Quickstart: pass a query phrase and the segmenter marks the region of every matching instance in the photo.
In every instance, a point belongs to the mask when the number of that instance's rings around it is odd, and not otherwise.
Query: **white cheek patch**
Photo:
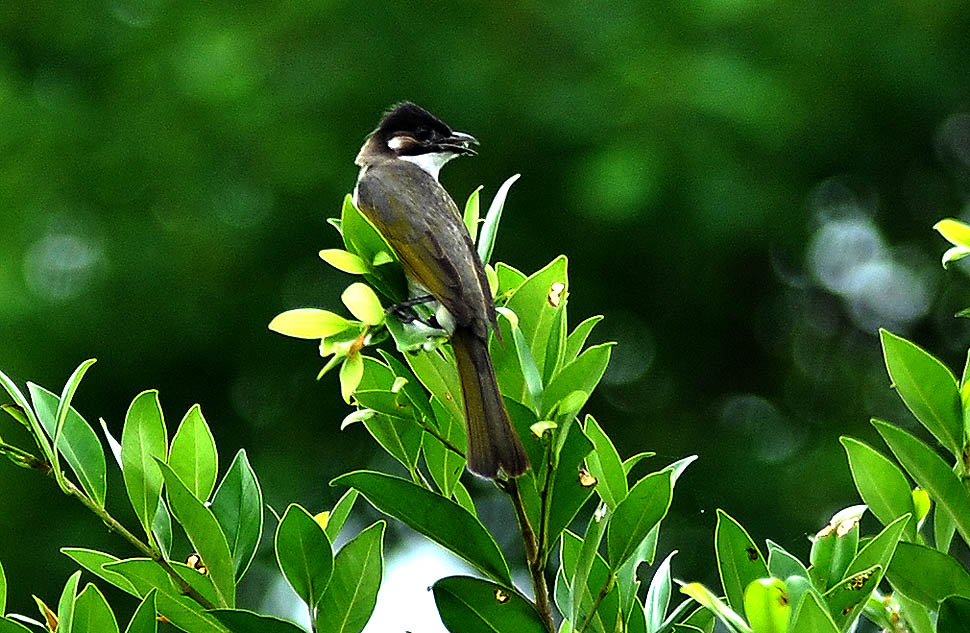
[[[395,136],[390,139],[387,144],[389,148],[396,151],[400,149],[407,144],[403,137],[399,136]]]
[[[449,152],[443,153],[428,153],[410,156],[399,156],[398,158],[415,164],[431,175],[437,181],[440,168],[458,154]]]

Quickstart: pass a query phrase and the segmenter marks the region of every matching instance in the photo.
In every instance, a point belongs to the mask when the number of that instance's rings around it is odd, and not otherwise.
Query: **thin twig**
[[[519,488],[515,479],[510,479],[504,482],[496,481],[499,486],[509,495],[516,513],[526,552],[529,569],[533,585],[535,597],[535,605],[546,629],[551,633],[555,630],[549,600],[549,592],[545,574],[544,562],[541,557],[541,549],[537,540],[536,534],[529,520]]]
[[[606,581],[594,601],[591,609],[585,618],[580,628],[576,629],[574,633],[584,633],[591,623],[593,618],[604,599],[611,589],[615,580],[613,573],[609,573]],[[573,591],[577,590],[574,586]],[[583,598],[580,594],[580,600]]]

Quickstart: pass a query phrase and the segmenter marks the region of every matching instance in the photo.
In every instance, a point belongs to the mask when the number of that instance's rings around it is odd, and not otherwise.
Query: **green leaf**
[[[333,480],[330,485],[344,485],[357,489],[378,510],[400,520],[412,528],[448,549],[494,579],[511,586],[508,565],[494,540],[482,524],[466,510],[454,502],[403,479],[369,471],[357,471],[340,476]]]
[[[506,197],[510,188],[522,174],[515,174],[504,182],[500,187],[492,201],[483,223],[477,249],[483,264],[488,264],[491,257]]]
[[[443,624],[452,633],[547,633],[542,621],[531,604],[516,592],[488,581],[464,576],[450,576],[437,581],[432,588],[436,605]]]
[[[869,446],[855,439],[843,436],[840,440],[847,454],[853,479],[862,499],[880,522],[884,525],[888,525],[903,515],[914,511],[910,486],[902,472],[896,465]],[[910,522],[905,533],[907,540],[914,541],[916,537],[916,529],[915,522]]]
[[[280,568],[290,585],[312,611],[317,606],[324,594],[332,575],[334,563],[331,544],[325,532],[309,513],[297,504],[291,504],[285,512],[278,526],[275,539],[275,551]]]
[[[72,633],[119,633],[119,628],[113,613],[104,597],[95,585],[88,584],[75,601],[72,622]]]
[[[609,514],[598,509],[589,520],[572,576],[569,580],[569,585],[573,590],[572,611],[569,615],[570,621],[580,623],[584,621],[593,607],[593,598],[591,593],[590,600],[586,600],[585,591],[589,586],[590,574],[598,556],[597,552],[609,524]],[[577,592],[582,598],[576,599]]]
[[[785,583],[778,578],[765,578],[752,581],[745,590],[743,600],[744,612],[751,627],[756,633],[786,633],[790,614],[790,610]]]
[[[901,537],[905,532],[906,527],[911,523],[911,515],[906,515],[898,518],[886,527],[876,536],[870,539],[852,560],[845,573],[843,580],[850,578],[874,566],[879,566],[882,572],[888,568]],[[882,579],[881,574],[876,580],[876,585]]]
[[[849,508],[839,512],[830,520],[829,524],[816,535],[810,553],[810,560],[812,567],[808,570],[814,583],[822,590],[829,588],[844,578],[845,573],[857,553],[859,538],[859,528],[858,523],[867,506],[862,505]]]
[[[60,425],[60,432],[56,444],[58,450],[77,477],[82,489],[97,506],[103,507],[106,496],[106,461],[100,441],[96,433],[73,407],[63,408],[64,418]],[[28,383],[36,417],[50,437],[58,435],[57,431],[59,415],[62,411],[60,397],[33,383]]]
[[[0,618],[0,633],[33,633],[33,631],[20,623],[8,618]]]
[[[956,525],[951,515],[937,504],[934,510],[934,517],[933,524],[935,545],[938,550],[945,553],[949,552],[953,537],[955,533]]]
[[[365,324],[375,326],[384,322],[384,310],[375,292],[366,283],[356,282],[346,288],[341,296],[341,300],[353,316]]]
[[[152,523],[152,533],[159,548],[166,557],[170,555],[173,540],[172,525],[172,519],[163,498],[159,498],[158,505]]]
[[[208,612],[234,633],[306,633],[303,629],[288,621],[276,617],[264,615],[241,609],[215,609]]]
[[[566,338],[564,356],[563,362],[567,365],[578,357],[590,334],[595,325],[603,319],[603,315],[598,315],[588,318],[579,324]]]
[[[559,536],[574,519],[588,499],[593,495],[594,489],[580,484],[580,468],[593,447],[578,424],[571,424],[565,431],[565,436],[547,493],[548,504],[547,535],[547,551],[551,550]]]
[[[561,371],[545,389],[543,401],[546,416],[553,406],[574,391],[581,391],[587,394],[592,393],[604,373],[609,362],[612,347],[615,343],[605,343],[588,348],[573,362],[564,366]]]
[[[638,597],[634,597],[634,603],[627,616],[627,623],[623,633],[647,633],[656,629],[649,630],[643,605],[640,601]]]
[[[470,235],[473,243],[476,241],[480,216],[480,193],[483,187],[481,185],[471,193],[466,202],[463,215],[463,220]]]
[[[660,564],[655,571],[646,595],[644,606],[646,625],[646,630],[651,632],[659,630],[665,619],[669,605],[672,588],[672,579],[670,569],[672,558],[678,552],[674,549]]]
[[[151,590],[145,597],[139,605],[132,617],[126,630],[126,633],[157,633],[156,604],[156,598],[157,590]]]
[[[52,463],[54,458],[51,446],[38,419],[24,395],[12,380],[0,370],[0,382],[16,405],[21,409],[26,417],[30,430],[36,442],[43,453],[43,457]]]
[[[498,262],[495,267],[498,284],[498,295],[508,294],[514,291],[527,279],[528,276],[511,266],[502,262]]]
[[[928,446],[910,434],[890,424],[877,420],[871,421],[905,469],[920,487],[928,492],[935,503],[949,514],[964,541],[970,544],[970,493],[947,464]]]
[[[444,496],[451,498],[463,472],[466,461],[462,456],[449,449],[438,439],[430,434],[424,434],[422,442],[422,447],[429,472],[435,484]],[[442,426],[449,432],[445,437],[454,445],[461,446],[465,443],[465,431],[456,424],[447,423]]]
[[[792,624],[788,633],[838,633],[839,630],[818,597],[813,593],[808,593],[802,601],[792,619]]]
[[[394,302],[403,301],[407,296],[407,285],[401,266],[380,266],[379,262],[397,261],[393,250],[369,220],[355,207],[351,196],[347,195],[344,200],[341,216],[341,232],[346,249],[367,262],[373,262],[373,267],[364,276],[365,280]]]
[[[456,365],[444,356],[440,347],[429,351],[423,350],[403,355],[409,366],[421,383],[444,407],[452,418],[464,425],[464,416],[461,390]]]
[[[965,633],[970,622],[970,598],[959,596],[950,596],[941,603],[939,610],[937,625],[937,633]]]
[[[505,305],[518,316],[518,325],[535,361],[537,371],[540,376],[548,375],[547,365],[551,364],[556,365],[559,360],[557,346],[553,345],[553,355],[549,354],[550,350],[549,339],[557,328],[568,287],[567,259],[563,256],[559,256],[546,266],[530,276],[517,288]],[[546,402],[547,406],[554,403]]]
[[[732,631],[738,631],[742,633],[752,633],[751,629],[737,613],[701,584],[697,583],[690,583],[681,587],[681,592],[690,597],[710,611],[724,624]]]
[[[351,356],[346,357],[340,368],[339,379],[342,397],[349,404],[351,401],[351,397],[358,388],[362,378],[364,368],[363,357],[359,352]]]
[[[895,589],[932,610],[936,609],[939,602],[951,594],[970,598],[970,575],[956,559],[929,547],[900,541],[886,575],[889,581]]]
[[[423,431],[413,419],[406,419],[379,414],[364,420],[364,426],[375,440],[392,456],[404,465],[411,473],[415,470],[420,453]],[[374,395],[379,392],[367,392]],[[391,392],[382,392],[388,394]]]
[[[937,633],[934,623],[932,622],[929,610],[924,606],[897,591],[892,595],[898,603],[901,616],[908,628],[909,633]]]
[[[328,522],[325,531],[327,536],[331,543],[335,541],[339,533],[350,513],[359,494],[356,489],[350,489],[342,495],[333,508],[330,513]]]
[[[115,586],[137,597],[141,596],[130,581],[123,575],[104,568],[103,565],[109,563],[115,563],[121,560],[109,554],[85,548],[65,548],[59,551],[71,558],[83,568]]]
[[[768,568],[761,553],[745,529],[736,521],[722,510],[717,509],[718,518],[715,533],[715,548],[719,574],[728,604],[736,611],[742,608],[745,588],[753,581],[769,576]]]
[[[672,474],[668,471],[660,471],[645,477],[635,484],[626,497],[616,508],[608,530],[608,550],[611,569],[616,570],[631,556],[635,553],[641,543],[666,514],[670,506],[672,495]]]
[[[878,565],[849,576],[829,589],[824,595],[829,611],[837,625],[842,630],[847,629],[861,611],[872,592],[876,589],[879,580],[883,574],[882,568]]]
[[[199,405],[195,404],[186,413],[172,441],[169,453],[168,464],[195,497],[201,501],[207,501],[215,485],[218,469],[217,451],[214,438],[203,416]]]
[[[235,579],[240,579],[246,572],[254,557],[263,530],[263,498],[261,488],[244,450],[240,448],[214,494],[210,508],[224,533],[232,556]]]
[[[596,490],[609,507],[613,509],[625,498],[628,492],[628,486],[622,461],[615,447],[610,439],[591,415],[586,415],[585,433],[592,442],[595,450],[587,458],[587,464],[591,473],[598,481]]]
[[[542,377],[529,344],[517,323],[517,319],[512,319],[511,324],[511,333],[518,359],[520,370],[525,386],[526,401],[537,414],[541,410],[543,394],[543,384]],[[502,308],[502,313],[508,316],[506,308]]]
[[[7,583],[4,571],[2,565],[0,565],[0,616],[2,616],[6,611],[7,587]]]
[[[81,575],[81,571],[76,571],[67,581],[59,599],[57,611],[58,625],[58,629],[59,633],[72,633],[74,608],[77,594],[77,589]],[[5,607],[0,609],[0,613],[5,613]]]
[[[962,406],[956,379],[950,370],[937,359],[918,346],[885,330],[880,331],[886,365],[894,386],[906,405],[923,426],[933,434],[941,444],[955,456],[960,457],[963,433]]]
[[[227,629],[210,615],[194,600],[182,594],[181,588],[174,583],[162,567],[150,559],[140,558],[123,560],[106,564],[105,571],[125,577],[135,589],[137,597],[147,596],[154,588],[156,592],[156,606],[159,613],[167,618],[178,628],[195,633],[230,633]],[[183,565],[182,567],[198,579],[208,578]],[[74,633],[80,633],[76,628]]]
[[[318,606],[315,633],[360,633],[368,622],[374,609],[383,574],[383,539],[385,522],[379,521],[366,529],[345,545],[335,557],[332,577]]]
[[[127,412],[121,440],[122,448],[123,475],[127,491],[136,515],[146,532],[150,537],[153,517],[157,509],[163,483],[163,478],[156,461],[165,461],[167,454],[167,435],[157,390],[149,390],[141,393],[133,400]]]
[[[319,251],[319,256],[321,259],[339,270],[352,274],[362,274],[370,272],[370,268],[367,263],[357,255],[341,249],[324,249]]]
[[[65,422],[68,416],[68,412],[73,410],[70,406],[77,388],[84,375],[97,360],[89,358],[76,368],[64,386],[60,397],[56,413],[55,431],[52,435],[52,444],[56,449],[54,455],[54,470],[55,476],[60,483],[62,475],[59,463],[59,452],[61,448],[60,442]],[[103,452],[98,441],[96,454],[101,454],[101,462],[104,462]],[[87,456],[93,464],[97,462],[96,455],[93,453]],[[104,491],[102,490],[102,496],[99,505],[103,505],[104,499]],[[88,428],[95,439],[97,438],[92,429]]]
[[[348,329],[354,324],[338,314],[325,310],[310,308],[299,308],[286,311],[276,316],[267,327],[271,330],[290,337],[305,339],[320,339],[332,336]]]
[[[767,566],[772,577],[784,579],[794,576],[810,579],[810,575],[804,564],[793,555],[769,539],[767,543],[769,553]]]
[[[196,553],[200,556],[215,589],[220,606],[234,607],[235,595],[235,579],[233,561],[226,537],[211,509],[202,503],[167,464],[158,461],[166,485],[169,503],[173,514],[184,529]]]

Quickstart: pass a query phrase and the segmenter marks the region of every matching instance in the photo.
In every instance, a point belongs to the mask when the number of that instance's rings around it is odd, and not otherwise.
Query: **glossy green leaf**
[[[933,527],[934,533],[934,542],[937,549],[945,553],[949,552],[953,537],[955,533],[956,527],[955,523],[950,513],[936,504],[934,511]]]
[[[507,585],[511,584],[508,566],[494,539],[480,522],[466,510],[454,502],[406,480],[370,471],[357,471],[335,478],[330,484],[348,486],[356,489],[378,510],[400,520],[413,529],[433,540],[464,559],[489,576]]]
[[[597,553],[609,523],[609,512],[601,512],[604,506],[600,506],[593,514],[588,524],[572,574],[569,578],[569,586],[573,589],[572,610],[568,616],[571,622],[584,622],[586,617],[593,606],[592,602],[583,597],[577,601],[576,594],[584,588],[589,587],[590,576],[594,563],[598,557]]]
[[[548,488],[547,551],[551,550],[559,536],[573,520],[594,492],[594,487],[582,485],[580,478],[580,468],[593,447],[578,424],[572,424],[565,431],[566,435]]]
[[[833,620],[842,630],[846,629],[862,610],[871,593],[875,590],[883,574],[882,568],[877,565],[863,571],[852,574],[830,588],[823,596]]]
[[[939,609],[937,625],[937,633],[966,633],[970,624],[970,598],[959,596],[951,596],[942,601]]]
[[[342,249],[322,249],[318,254],[321,259],[339,270],[352,274],[363,274],[370,271],[369,265],[362,259],[358,256]]]
[[[512,337],[519,363],[520,371],[524,381],[526,401],[537,414],[541,410],[543,394],[543,379],[534,355],[525,336],[514,319],[511,324]]]
[[[172,520],[166,504],[163,498],[159,498],[159,502],[154,515],[152,525],[152,533],[155,539],[156,544],[165,556],[170,555],[173,540],[172,525]]]
[[[328,522],[325,531],[331,543],[335,541],[347,519],[352,509],[359,494],[356,489],[350,489],[342,495],[333,508],[330,513]]]
[[[488,265],[492,254],[503,209],[510,188],[522,174],[515,174],[506,180],[499,188],[490,205],[481,228],[481,232],[478,242],[477,249],[482,262]]]
[[[909,482],[897,466],[874,449],[855,439],[843,436],[840,440],[847,454],[853,479],[862,499],[880,522],[884,525],[888,525],[902,515],[913,512],[913,503]],[[916,535],[915,522],[910,522],[905,533],[907,540],[914,541]]]
[[[0,383],[14,402],[21,410],[26,419],[33,436],[47,461],[53,462],[53,451],[45,433],[38,419],[24,395],[16,385],[7,375],[0,371]]]
[[[859,542],[859,528],[858,523],[867,506],[852,506],[841,511],[834,516],[826,527],[815,536],[810,553],[811,567],[809,571],[811,578],[819,589],[824,590],[832,586],[843,578],[852,560],[856,556]]]
[[[709,590],[699,583],[690,583],[681,587],[681,592],[692,598],[698,603],[710,611],[724,624],[732,631],[736,631],[740,633],[752,633],[743,618]]]
[[[583,350],[583,348],[591,332],[597,323],[598,323],[604,318],[601,314],[588,318],[575,327],[573,331],[566,338],[563,361],[565,365],[576,359]]]
[[[74,605],[76,600],[79,583],[81,575],[81,571],[76,571],[67,581],[59,599],[57,609],[58,629],[58,633],[72,633],[73,627],[73,623]],[[5,607],[0,612],[5,614]]]
[[[756,633],[786,633],[790,614],[790,610],[785,583],[777,578],[765,578],[752,581],[747,587],[744,592],[743,602],[745,615],[750,626]]]
[[[5,574],[2,565],[0,565],[0,617],[6,612],[7,584]]]
[[[34,633],[32,630],[17,622],[8,618],[0,618],[0,633]]]
[[[465,576],[450,576],[437,581],[432,588],[436,605],[443,624],[450,633],[548,633],[531,603],[521,597],[518,593],[488,581]]]
[[[879,330],[886,364],[894,386],[905,404],[919,421],[955,456],[960,456],[963,434],[962,405],[956,379],[950,370],[937,359],[918,346],[885,330]]]
[[[920,487],[928,492],[934,502],[948,513],[954,522],[957,530],[966,543],[970,543],[970,492],[960,481],[952,470],[934,450],[910,434],[890,424],[877,420],[871,422],[908,473]]]
[[[792,618],[792,624],[788,633],[838,633],[839,629],[832,620],[819,598],[813,593],[809,593],[801,603]]]
[[[286,311],[274,317],[268,326],[270,330],[291,337],[306,339],[320,339],[332,336],[350,328],[354,324],[345,318],[331,311],[311,308],[299,308]]]
[[[408,470],[413,472],[417,464],[422,444],[422,428],[412,419],[407,419],[379,414],[364,420],[364,425],[372,437],[393,457],[405,466]]]
[[[431,408],[429,395],[411,369],[397,358],[384,350],[378,350],[388,367],[392,375],[395,379],[399,378],[405,381],[400,390],[417,412],[417,416],[427,421],[434,421],[435,415]]]
[[[733,610],[738,611],[742,608],[744,591],[751,582],[770,575],[763,556],[745,529],[737,521],[718,508],[717,513],[718,518],[715,533],[715,549],[719,574],[728,604]]]
[[[628,611],[626,626],[623,633],[649,633],[644,606],[639,599],[635,597],[633,607]]]
[[[75,600],[71,629],[73,633],[119,633],[119,628],[113,613],[104,597],[95,585],[89,583]]]
[[[554,405],[574,391],[581,391],[588,394],[592,393],[604,373],[609,362],[613,343],[605,343],[587,348],[576,360],[565,366],[562,370],[545,389],[543,401],[544,413],[548,413]]]
[[[424,386],[445,408],[452,418],[459,421],[463,424],[464,416],[461,390],[457,370],[454,362],[444,356],[441,348],[428,351],[421,351],[404,354],[409,366],[419,380]]]
[[[316,607],[323,596],[332,575],[334,562],[331,543],[325,532],[309,513],[299,505],[291,504],[285,512],[278,526],[275,538],[275,550],[278,563],[286,579],[297,594],[312,610]]]
[[[628,476],[634,467],[639,464],[642,460],[653,457],[657,454],[654,452],[642,452],[628,458],[623,461],[623,468],[626,475]]]
[[[445,496],[450,498],[453,494],[458,483],[466,462],[464,458],[448,448],[439,440],[429,434],[425,434],[422,443],[422,447],[429,473],[438,489]],[[452,444],[458,444],[464,440],[464,431],[461,437],[452,438]],[[457,425],[450,424],[446,427],[453,433]]]
[[[132,584],[125,576],[104,568],[104,564],[117,562],[121,560],[112,555],[85,548],[62,548],[61,552],[75,561],[83,568],[115,586],[137,597],[142,597]]]
[[[892,595],[899,605],[899,613],[908,628],[908,633],[937,633],[935,625],[931,618],[930,612],[926,607],[902,594],[901,592],[895,591]]]
[[[64,417],[60,425],[60,433],[56,443],[58,450],[77,477],[82,489],[98,506],[103,507],[106,496],[106,461],[100,441],[96,433],[73,407],[61,408],[60,397],[33,383],[28,383],[28,387],[37,419],[51,438],[57,435],[58,417],[62,413]]]
[[[457,481],[455,486],[453,496],[456,503],[457,503],[469,512],[473,516],[477,518],[478,517],[476,508],[473,500],[465,485],[461,481]]]
[[[509,294],[514,291],[527,279],[527,275],[509,265],[502,262],[498,262],[495,267],[498,284],[498,295],[504,295]]]
[[[889,581],[895,589],[931,609],[935,609],[940,601],[952,594],[970,598],[970,575],[956,559],[929,547],[905,542],[898,544],[886,575]]]
[[[674,624],[671,630],[674,633],[684,630],[680,627],[689,627],[690,630],[702,633],[713,633],[716,622],[715,615],[709,610],[702,607],[698,607],[691,612],[682,620],[681,624]],[[687,608],[694,603],[691,601],[685,601]]]
[[[184,529],[196,553],[200,556],[214,585],[220,606],[234,607],[235,597],[235,579],[232,554],[230,552],[227,539],[211,509],[203,504],[168,465],[158,462],[162,472],[172,513]]]
[[[888,525],[876,536],[868,540],[851,562],[844,575],[844,580],[851,577],[877,565],[880,569],[880,574],[888,569],[899,542],[907,527],[912,521],[910,516],[902,516]],[[880,575],[876,578],[876,585],[881,580],[882,576]]]
[[[479,227],[480,213],[480,193],[483,187],[479,185],[469,196],[464,207],[463,218],[464,223],[472,239],[473,243],[477,241],[477,235]]]
[[[162,473],[157,465],[157,461],[166,461],[168,445],[167,435],[157,390],[149,390],[141,393],[133,400],[127,412],[121,440],[122,448],[123,475],[127,491],[136,515],[146,532],[150,534],[154,514],[157,509],[163,483]]]
[[[196,404],[191,407],[182,420],[171,443],[169,453],[168,464],[190,491],[201,501],[207,501],[215,486],[218,469],[217,451],[214,438],[201,412],[200,406]]]
[[[159,613],[167,618],[180,629],[194,633],[229,633],[227,628],[210,615],[194,600],[182,594],[181,588],[173,582],[166,572],[156,563],[149,559],[139,558],[119,561],[105,564],[105,571],[120,575],[126,578],[135,589],[136,595],[140,597],[147,596],[154,588],[156,592],[156,607]],[[181,566],[199,579],[208,578],[191,569]]]
[[[646,629],[651,632],[658,631],[665,620],[672,591],[671,563],[673,556],[678,553],[674,549],[658,566],[649,585],[643,607],[645,613]]]
[[[156,600],[157,590],[151,590],[145,597],[139,605],[128,624],[125,633],[157,633],[158,623],[157,623]]]
[[[216,609],[208,612],[234,633],[306,633],[303,629],[295,624],[277,617],[264,615],[241,609]]]
[[[87,371],[97,360],[89,359],[80,364],[66,382],[59,399],[55,417],[55,429],[52,435],[52,444],[56,449],[54,455],[54,470],[55,476],[60,483],[62,474],[59,462],[59,454],[61,450],[61,440],[68,412],[76,413],[70,406],[80,382]],[[101,454],[101,463],[104,459],[103,452],[98,441],[96,454]],[[92,462],[96,462],[95,452],[85,456]],[[85,425],[94,437],[97,441],[96,436],[85,421]],[[99,505],[103,505],[103,491]],[[72,445],[71,450],[77,450]]]
[[[383,575],[383,541],[385,522],[379,521],[364,530],[340,550],[335,557],[332,577],[318,606],[315,629],[316,633],[360,633],[368,622],[374,609]]]
[[[368,325],[376,326],[383,323],[385,313],[380,301],[375,292],[366,283],[356,282],[346,288],[340,297],[342,301],[355,318]]]
[[[771,576],[777,578],[786,579],[792,576],[799,576],[807,579],[810,578],[809,572],[802,562],[793,555],[776,543],[768,539],[767,544],[769,553],[767,565]]]
[[[612,580],[609,567],[603,557],[594,551],[586,582],[580,586],[566,584],[570,594],[568,601],[570,605],[570,612],[577,612],[581,618],[576,626],[581,626],[583,622],[589,620],[589,630],[601,633],[610,633],[613,629],[620,613],[619,604],[619,592]],[[577,571],[581,565],[586,565],[582,561],[591,551],[590,545],[567,530],[563,535],[561,549],[562,566],[566,578],[571,578],[577,575]],[[594,612],[592,608],[604,590],[608,590]]]
[[[362,378],[364,366],[361,354],[357,353],[352,356],[348,356],[341,365],[339,375],[339,379],[342,397],[349,404],[351,401],[351,397],[358,388]]]
[[[374,226],[355,206],[351,196],[347,195],[344,200],[341,213],[341,233],[347,251],[356,254],[365,261],[373,263],[373,268],[363,276],[369,283],[394,302],[401,301],[407,297],[407,284],[404,277],[403,270],[400,266],[385,266],[378,263],[384,261],[396,261],[396,256],[391,248]]]
[[[585,433],[594,445],[594,452],[589,455],[586,460],[591,474],[597,479],[596,491],[608,506],[613,510],[625,498],[628,492],[626,473],[619,455],[615,447],[610,439],[591,415],[586,415]]]
[[[636,552],[641,543],[666,514],[671,502],[673,485],[670,471],[660,471],[645,477],[635,484],[626,497],[616,508],[608,530],[608,549],[611,568],[617,570],[631,556]]]
[[[244,450],[240,449],[235,456],[229,468],[215,492],[210,508],[225,535],[232,556],[235,579],[240,579],[246,572],[255,554],[263,530],[263,498],[261,488]]]

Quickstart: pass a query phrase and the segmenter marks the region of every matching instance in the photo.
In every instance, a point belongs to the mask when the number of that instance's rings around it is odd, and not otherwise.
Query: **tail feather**
[[[495,478],[501,468],[509,476],[516,477],[525,473],[529,466],[528,459],[521,441],[513,428],[499,391],[493,366],[488,351],[487,344],[470,329],[459,327],[452,336],[452,345],[454,349],[465,406],[466,426],[468,441],[467,460],[469,470],[486,478]]]

